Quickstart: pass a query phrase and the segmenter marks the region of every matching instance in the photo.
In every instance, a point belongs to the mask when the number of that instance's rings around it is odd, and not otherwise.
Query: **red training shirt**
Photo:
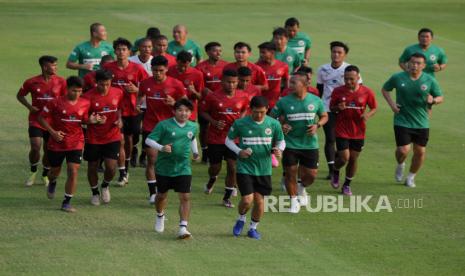
[[[265,74],[268,84],[269,88],[261,93],[262,95],[268,99],[269,104],[269,108],[272,109],[275,105],[279,98],[281,94],[281,90],[282,82],[289,80],[289,72],[288,74],[289,69],[287,64],[276,59],[272,65],[266,63],[262,61],[258,61],[256,64],[264,70]]]
[[[224,67],[228,64],[227,62],[223,60],[219,60],[216,64],[217,65],[213,65],[207,60],[205,60],[198,64],[195,68],[202,72],[205,83],[204,86],[213,92],[221,88],[221,82],[222,74]]]

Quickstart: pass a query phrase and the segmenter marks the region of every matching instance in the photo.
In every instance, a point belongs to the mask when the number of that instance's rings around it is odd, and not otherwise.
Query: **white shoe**
[[[281,179],[280,183],[281,185],[281,189],[283,192],[287,192],[286,186],[285,183],[285,179],[284,175]]]
[[[92,205],[97,206],[101,205],[100,204],[100,195],[96,194],[98,195],[92,195],[91,200],[92,201],[90,201]]]
[[[411,178],[407,177],[405,181],[405,186],[409,187],[410,188],[415,188],[416,186],[414,180],[414,178]]]
[[[237,189],[238,188],[234,188],[232,192],[231,196],[236,197],[237,197],[238,194]]]
[[[102,199],[103,203],[108,204],[110,202],[111,198],[109,187],[110,186],[106,187],[105,187],[101,189],[102,195]]]
[[[405,161],[404,163],[398,164],[395,171],[395,180],[398,182],[402,182],[404,173],[405,165]]]
[[[128,182],[128,175],[127,175],[123,177],[120,177],[116,183],[116,185],[120,187],[124,187]]]
[[[298,199],[300,203],[301,206],[307,206],[308,204],[308,197],[307,192],[305,188],[302,184],[299,183],[298,186]]]
[[[291,213],[297,214],[298,212],[299,214],[300,208],[301,207],[299,202],[297,198],[298,197],[295,197],[291,198],[291,202],[290,203],[291,205],[289,211]]]
[[[152,205],[155,204],[155,202],[156,194],[152,194],[151,196],[150,194],[149,203],[150,204]]]
[[[179,228],[178,235],[177,234],[178,239],[187,239],[191,238],[192,235],[191,234],[187,229],[187,227],[183,226]]]
[[[161,233],[164,231],[164,224],[165,216],[160,217],[156,215],[156,218],[154,228],[156,232]]]
[[[31,174],[27,180],[25,182],[25,186],[29,187],[33,185],[34,184],[37,172],[33,172],[35,173],[31,173]]]
[[[48,187],[49,183],[49,181],[48,176],[42,176],[42,180],[45,187]]]

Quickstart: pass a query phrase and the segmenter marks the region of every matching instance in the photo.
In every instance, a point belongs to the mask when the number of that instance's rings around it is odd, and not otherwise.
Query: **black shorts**
[[[28,130],[29,138],[38,137],[42,137],[45,142],[47,142],[50,136],[49,132],[40,128],[32,126],[29,126]]]
[[[164,176],[160,175],[157,174],[157,182],[156,184],[157,188],[157,192],[161,193],[165,193],[169,191],[168,190],[172,189],[176,192],[181,193],[190,193],[191,189],[192,175],[184,175],[173,177]]]
[[[221,144],[208,144],[208,159],[211,164],[218,164],[222,162],[222,160],[225,160],[230,159],[235,160],[237,159],[237,155],[226,146],[227,145]]]
[[[238,186],[241,196],[249,195],[255,192],[260,194],[264,196],[270,195],[272,191],[271,176],[257,176],[237,173],[236,176]]]
[[[348,149],[351,150],[358,152],[361,152],[364,146],[364,139],[351,139],[339,137],[336,137],[336,145],[337,151],[340,151]]]
[[[294,166],[298,164],[307,168],[312,169],[318,169],[319,163],[319,153],[318,149],[303,150],[299,149],[294,149],[286,148],[283,153],[283,157],[282,162],[284,167]]]
[[[413,143],[423,147],[426,147],[427,144],[429,139],[429,129],[427,128],[420,128],[422,129],[414,128],[408,128],[400,126],[394,126],[394,130],[396,143],[397,146],[404,146]]]
[[[133,116],[128,116],[122,117],[123,125],[123,134],[126,135],[140,135],[141,119],[140,113],[139,115]]]
[[[116,142],[112,142],[105,144],[85,144],[84,153],[84,160],[91,162],[97,161],[103,159],[112,159],[117,160],[119,157],[119,153],[121,142],[119,141],[114,141]]]
[[[49,150],[48,153],[48,159],[51,167],[60,167],[62,164],[65,158],[67,163],[73,163],[80,164],[82,160],[82,150],[59,151],[53,151]]]

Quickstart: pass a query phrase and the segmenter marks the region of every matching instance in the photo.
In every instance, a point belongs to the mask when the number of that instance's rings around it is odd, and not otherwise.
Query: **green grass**
[[[1,148],[0,163],[0,274],[169,274],[378,274],[464,274],[465,186],[462,181],[465,148],[463,103],[465,99],[461,86],[465,40],[463,33],[465,6],[463,1],[284,1],[238,1],[221,3],[217,1],[121,1],[0,1],[0,33],[2,37],[0,64]],[[223,43],[225,59],[232,59],[232,45],[239,40],[247,41],[254,46],[270,38],[272,29],[291,16],[298,16],[304,29],[313,39],[311,66],[315,68],[329,60],[328,42],[336,39],[348,42],[351,47],[348,61],[361,67],[364,82],[378,92],[385,79],[398,70],[397,59],[404,47],[415,42],[417,30],[426,25],[436,32],[435,42],[446,50],[450,60],[447,70],[439,74],[438,79],[445,93],[445,103],[434,110],[427,160],[417,179],[417,189],[408,189],[393,183],[394,147],[391,112],[378,93],[379,111],[369,123],[367,144],[361,156],[359,172],[352,185],[355,195],[388,195],[394,208],[398,199],[423,200],[424,208],[394,209],[393,213],[314,213],[302,212],[298,215],[267,213],[259,226],[264,238],[259,242],[230,236],[237,213],[220,207],[222,178],[218,183],[214,194],[209,197],[202,194],[202,185],[207,179],[206,166],[194,164],[193,204],[190,228],[195,238],[189,241],[175,241],[177,226],[177,198],[171,193],[165,234],[159,236],[152,230],[154,211],[146,202],[146,186],[142,169],[131,170],[131,184],[123,189],[112,188],[112,202],[109,206],[92,207],[89,203],[89,189],[85,176],[86,164],[81,167],[78,192],[73,202],[79,213],[69,215],[58,211],[61,198],[50,201],[45,197],[44,187],[40,185],[27,189],[22,184],[28,173],[27,113],[14,97],[23,80],[38,73],[37,57],[43,54],[53,54],[60,58],[60,74],[66,76],[74,73],[63,68],[68,54],[77,43],[88,38],[88,25],[95,21],[105,23],[111,40],[119,36],[134,39],[143,35],[147,26],[160,26],[163,33],[170,34],[171,26],[177,23],[187,23],[192,38],[203,45],[212,39]],[[335,194],[322,178],[326,174],[326,167],[322,166],[319,179],[309,190],[312,195]],[[278,185],[280,168],[273,177],[276,194],[281,194]],[[63,175],[59,180],[58,195],[63,191]],[[255,47],[253,59],[257,58]]]

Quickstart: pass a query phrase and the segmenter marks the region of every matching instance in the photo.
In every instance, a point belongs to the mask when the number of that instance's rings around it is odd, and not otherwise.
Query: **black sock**
[[[50,186],[56,186],[57,185],[57,181],[55,178],[54,180],[50,180],[49,185]]]
[[[31,164],[30,169],[31,172],[33,173],[37,172],[38,165],[36,164]]]
[[[91,187],[92,195],[100,195],[100,193],[98,187],[98,186],[94,187]]]
[[[208,147],[203,147],[202,150],[202,160],[203,162],[207,162],[208,160]]]
[[[126,177],[126,169],[124,168],[119,168],[120,178],[124,177],[125,175]]]
[[[108,182],[104,180],[103,180],[101,184],[101,187],[104,188],[108,187],[110,183],[111,182]]]
[[[339,170],[333,169],[333,173],[332,171],[333,175],[339,175]]]
[[[150,195],[156,194],[156,181],[147,181],[147,183],[149,190]]]
[[[125,171],[127,175],[128,171],[130,159],[126,159],[125,162]]]
[[[64,196],[63,204],[69,204],[71,199],[72,199],[72,196],[70,196],[66,194]]]
[[[42,177],[46,177],[47,176],[50,169],[46,167],[43,167]]]
[[[144,151],[142,151],[139,158],[139,162],[140,162],[146,159],[146,152]]]
[[[344,184],[342,185],[346,186],[350,186],[350,184],[352,180],[352,178],[350,178],[346,177],[345,180]]]
[[[208,182],[207,184],[207,188],[209,189],[213,186],[217,179],[217,176],[212,176],[214,177],[210,177]]]
[[[225,193],[223,199],[224,200],[229,200],[233,191],[233,188],[225,188]]]
[[[328,166],[329,174],[332,174],[334,171],[334,163],[328,163]]]

